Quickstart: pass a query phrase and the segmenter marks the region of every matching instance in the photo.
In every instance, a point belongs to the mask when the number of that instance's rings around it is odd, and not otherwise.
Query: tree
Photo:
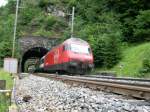
[[[0,43],[0,53],[1,51],[0,56],[0,66],[4,65],[3,64],[3,61],[5,57],[10,57],[11,55],[12,48],[11,50],[12,47],[10,46],[12,45],[10,41],[5,41],[7,40],[3,41]]]
[[[139,42],[150,41],[150,10],[143,10],[145,11],[140,11],[140,14],[136,16],[135,22],[134,25],[135,26],[133,30],[134,37],[134,41]]]
[[[84,22],[78,23],[76,24],[75,28],[77,32],[75,32],[76,34],[74,35],[77,35],[85,40],[89,41],[92,47],[94,55],[95,65],[101,67],[108,67],[108,68],[112,67],[119,61],[121,52],[119,48],[120,48],[120,44],[122,35],[121,25],[120,23],[114,15],[114,13],[112,12],[110,13],[105,13],[101,15],[97,21],[99,21],[100,22],[91,24],[90,22],[85,24],[84,26]]]
[[[108,9],[107,9],[108,11],[112,10],[121,16],[119,16],[119,21],[122,23],[123,27],[123,40],[128,42],[132,42],[136,43],[137,42],[135,38],[133,37],[135,36],[134,25],[136,17],[139,15],[140,10],[148,10],[150,9],[150,5],[148,0],[107,0],[105,4]]]
[[[109,68],[111,68],[118,63],[121,58],[121,55],[120,44],[119,40],[117,36],[120,36],[116,34],[111,34],[109,35],[105,35],[108,36],[107,40],[105,42],[104,58],[104,67]]]

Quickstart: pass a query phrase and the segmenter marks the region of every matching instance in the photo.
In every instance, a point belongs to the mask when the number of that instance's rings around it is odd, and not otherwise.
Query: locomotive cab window
[[[71,51],[77,53],[90,54],[91,51],[90,50],[89,46],[80,45],[76,44],[71,44]]]

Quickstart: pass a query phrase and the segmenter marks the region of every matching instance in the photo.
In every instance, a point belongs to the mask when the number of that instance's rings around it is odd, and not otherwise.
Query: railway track
[[[125,78],[106,77],[97,77],[79,76],[75,76],[59,75],[53,74],[39,73],[35,73],[37,74],[32,74],[34,75],[42,77],[51,78],[51,79],[63,81],[63,82],[68,83],[75,86],[83,85],[83,86],[96,90],[100,90],[108,92],[110,92],[114,93],[128,96],[141,99],[148,100],[149,102],[150,98],[150,80],[146,79],[141,79]]]
[[[99,78],[108,79],[120,80],[131,81],[135,81],[146,82],[150,82],[150,79],[138,78],[124,77],[119,77],[109,76],[95,75],[85,75],[85,77]]]

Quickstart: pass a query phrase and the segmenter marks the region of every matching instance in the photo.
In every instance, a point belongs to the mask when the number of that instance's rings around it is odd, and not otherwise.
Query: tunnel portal
[[[35,47],[30,49],[26,52],[25,53],[22,58],[22,62],[21,65],[22,69],[21,67],[22,72],[27,72],[28,71],[27,68],[29,68],[31,66],[36,64],[37,60],[39,61],[41,57],[42,58],[48,51],[48,49],[41,47]],[[26,63],[27,62],[29,63]]]
[[[27,37],[23,37],[19,39],[20,56],[19,62],[20,60],[19,67],[19,71],[22,72],[28,72],[28,68],[33,67],[35,67],[35,65],[40,59],[41,58],[54,46],[58,44],[58,40],[57,38],[53,38],[39,37],[33,37],[29,36]]]

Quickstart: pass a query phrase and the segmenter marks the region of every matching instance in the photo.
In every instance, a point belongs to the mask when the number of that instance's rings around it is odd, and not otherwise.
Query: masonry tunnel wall
[[[25,64],[27,60],[32,59],[34,60],[35,58],[35,60],[38,59],[42,58],[48,51],[48,49],[41,47],[35,47],[33,48],[32,48],[25,52],[22,57],[21,64],[21,72],[25,72],[25,68],[26,70],[25,65]]]
[[[26,62],[29,60],[39,59],[45,55],[51,48],[57,45],[58,45],[58,44],[60,40],[57,38],[52,38],[37,36],[25,36],[27,37],[22,37],[18,40],[18,44],[20,51],[19,67],[19,72],[25,72]]]

